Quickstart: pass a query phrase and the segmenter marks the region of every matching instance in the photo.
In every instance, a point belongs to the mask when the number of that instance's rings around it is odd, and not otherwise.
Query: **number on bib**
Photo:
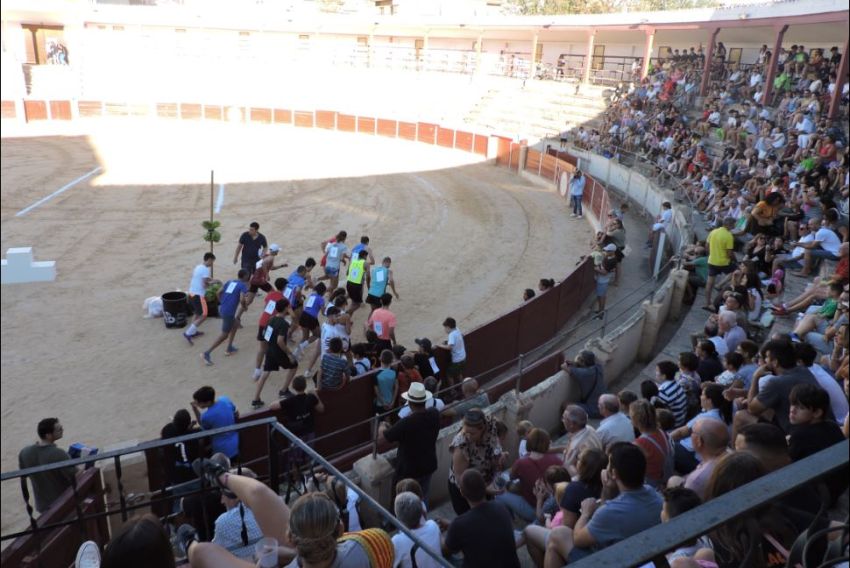
[[[333,246],[329,248],[328,253],[328,257],[334,259],[338,258],[339,253],[339,249],[335,246]]]
[[[276,306],[276,302],[268,301],[265,308],[263,313],[269,314],[273,314],[275,310]]]
[[[306,300],[305,307],[310,308],[312,308],[315,302],[316,297],[317,296],[313,295]]]
[[[351,280],[355,280],[359,279],[360,275],[360,268],[358,267],[353,267],[351,270],[351,274],[350,278]]]
[[[266,342],[270,342],[274,331],[271,325],[268,325],[264,333],[264,339]]]
[[[380,270],[376,272],[375,278],[376,282],[384,282],[385,278],[385,272],[382,270]]]
[[[237,284],[237,282],[235,281],[231,281],[228,285],[226,289],[226,293],[228,294],[232,294],[236,288]]]
[[[383,334],[383,327],[382,322],[376,321],[374,323],[374,330],[379,337]]]

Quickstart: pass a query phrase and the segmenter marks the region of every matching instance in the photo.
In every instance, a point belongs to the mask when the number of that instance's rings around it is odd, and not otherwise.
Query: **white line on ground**
[[[225,186],[223,183],[219,183],[219,189],[217,199],[215,207],[215,213],[219,213],[223,205],[224,199],[224,190]]]
[[[66,191],[82,181],[101,171],[103,169],[99,166],[89,172],[65,185],[51,194],[41,199],[27,207],[16,213],[16,217],[22,216],[32,210],[53,198],[54,197]]]

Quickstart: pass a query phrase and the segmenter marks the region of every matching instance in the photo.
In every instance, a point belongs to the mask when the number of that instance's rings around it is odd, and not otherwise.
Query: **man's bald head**
[[[695,435],[699,437],[707,453],[718,453],[725,450],[728,446],[730,438],[729,437],[728,427],[721,421],[714,419],[701,419],[694,424],[693,431]]]
[[[477,393],[479,389],[479,385],[477,381],[473,378],[468,377],[463,380],[461,389],[464,397],[468,398]]]
[[[599,396],[599,405],[600,411],[607,415],[613,415],[620,411],[620,405],[619,400],[616,395],[607,393]]]

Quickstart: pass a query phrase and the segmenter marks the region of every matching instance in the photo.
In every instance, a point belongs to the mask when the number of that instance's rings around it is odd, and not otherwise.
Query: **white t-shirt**
[[[203,264],[199,264],[194,268],[189,288],[190,294],[197,295],[204,295],[206,291],[204,284],[204,280],[211,277],[211,272],[210,268]]]
[[[808,368],[817,380],[820,387],[824,389],[828,393],[831,407],[834,417],[839,424],[843,424],[845,418],[848,413],[848,402],[844,394],[841,384],[829,375],[819,364],[815,364]]]
[[[722,337],[716,336],[714,337],[708,338],[715,346],[718,355],[721,357],[725,356],[729,351],[728,345],[727,345],[725,340]]]
[[[392,540],[395,552],[394,568],[412,568],[412,563],[410,553],[413,546],[413,542],[408,536],[400,532],[392,537]],[[421,526],[411,531],[426,544],[438,553],[441,549],[440,540],[440,529],[434,520],[428,520]],[[421,568],[438,568],[441,566],[432,557],[419,548],[415,554],[417,566]]]
[[[820,243],[821,248],[838,257],[841,242],[835,232],[826,227],[822,227],[815,233],[815,241],[821,242]]]
[[[336,326],[323,321],[321,328],[321,356],[324,356],[328,351],[329,347],[329,343],[332,338],[338,337],[342,339],[344,344],[347,336],[344,332],[341,332]]]
[[[791,255],[793,259],[798,259],[803,258],[806,249],[802,247],[798,246],[792,250]],[[801,237],[798,242],[801,243],[808,243],[814,241],[816,236],[811,233],[809,233]]]
[[[466,354],[464,340],[461,333],[458,329],[454,329],[449,333],[447,342],[451,349],[451,359],[452,363],[458,363],[464,361],[466,358]]]

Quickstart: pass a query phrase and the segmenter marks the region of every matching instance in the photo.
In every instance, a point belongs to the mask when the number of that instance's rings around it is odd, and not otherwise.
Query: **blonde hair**
[[[554,494],[556,502],[560,503],[562,499],[569,482],[557,482],[554,487]]]
[[[326,494],[317,492],[304,494],[296,501],[291,510],[289,527],[290,537],[300,557],[311,564],[324,562],[332,559],[336,551],[336,544],[340,520],[338,511],[336,506]]]

